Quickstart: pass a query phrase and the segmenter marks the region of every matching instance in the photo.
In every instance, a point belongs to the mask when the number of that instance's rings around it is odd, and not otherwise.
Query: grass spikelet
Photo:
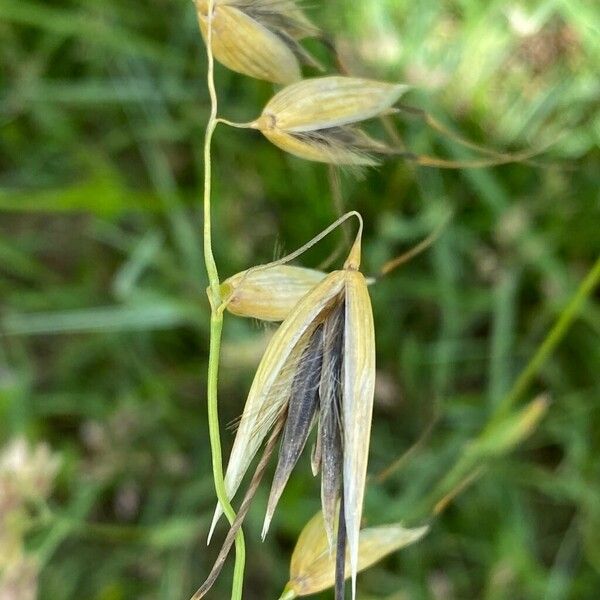
[[[357,78],[337,76],[308,79],[288,86],[273,97],[266,105],[261,115],[252,125],[263,133],[271,142],[287,152],[309,160],[341,165],[373,165],[378,163],[370,154],[396,153],[396,150],[372,138],[352,125],[385,113],[394,105],[409,86]]]
[[[337,546],[344,551],[347,538],[354,597],[358,560],[359,532],[365,485],[375,381],[375,343],[373,317],[366,279],[359,271],[361,256],[362,219],[358,213],[348,213],[332,226],[336,226],[350,216],[356,216],[360,223],[359,231],[342,269],[330,273],[298,302],[273,336],[258,367],[239,426],[225,476],[225,483],[230,499],[235,493],[254,456],[273,425],[283,415],[287,415],[279,460],[263,528],[263,538],[267,532],[276,504],[305,444],[317,407],[317,393],[320,405],[319,440],[321,451],[320,465],[322,469],[322,499],[330,550],[333,545],[333,531],[340,485],[343,491],[344,526]],[[222,510],[217,506],[211,529],[211,534]],[[343,585],[341,569],[337,585]]]
[[[305,526],[299,537],[291,559],[290,568],[290,578],[280,599],[287,600],[317,593],[333,586],[335,582],[335,562],[329,551],[329,545],[322,513],[318,512]],[[427,526],[409,529],[399,524],[390,524],[381,526],[363,529],[360,533],[358,544],[358,559],[357,572],[363,571],[393,552],[417,542],[425,536],[428,530]],[[348,553],[346,556],[344,576],[348,578],[352,572]]]
[[[257,450],[276,417],[265,419],[264,414],[277,414],[286,408],[293,377],[289,364],[292,357],[301,355],[309,341],[311,335],[319,324],[317,318],[336,296],[342,291],[344,283],[344,271],[336,271],[329,275],[306,295],[301,300],[290,315],[285,319],[272,338],[258,367],[248,396],[232,450],[225,477],[226,488],[230,498],[234,495]],[[211,533],[222,510],[217,506]]]
[[[221,284],[221,293],[223,301],[227,304],[227,309],[233,314],[240,316],[255,318],[266,321],[283,321],[302,297],[312,288],[326,277],[326,273],[313,269],[287,265],[278,265],[264,269],[257,268],[244,271],[231,276]]]
[[[212,49],[215,59],[232,70],[255,78],[285,85],[301,79],[301,63],[319,67],[318,63],[303,49],[297,40],[310,36],[318,35],[318,30],[303,14],[292,0],[283,0],[275,2],[268,0],[215,0],[212,21]],[[206,42],[207,37],[208,7],[208,0],[195,0],[201,32]]]

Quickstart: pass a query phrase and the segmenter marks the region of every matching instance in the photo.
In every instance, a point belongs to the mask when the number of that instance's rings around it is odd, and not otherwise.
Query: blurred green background
[[[191,1],[1,0],[0,11],[0,451],[0,565],[22,561],[11,599],[185,599],[203,581],[218,550],[204,541],[214,504],[205,404],[208,315],[201,249],[202,136],[208,113],[204,52]],[[316,23],[335,35],[346,62],[355,74],[413,84],[405,101],[428,111],[455,131],[489,147],[515,151],[554,143],[535,165],[522,163],[477,170],[428,170],[397,159],[359,175],[342,175],[345,207],[361,210],[366,222],[364,269],[368,274],[430,233],[442,211],[452,208],[455,217],[431,249],[371,288],[377,329],[378,381],[369,471],[376,475],[421,440],[386,479],[371,482],[366,500],[365,523],[421,523],[426,500],[509,391],[596,260],[600,250],[600,79],[600,8],[593,0],[501,1],[314,0],[306,9]],[[485,461],[485,473],[447,508],[422,542],[394,555],[359,577],[360,598],[407,600],[475,599],[594,600],[600,588],[600,310],[597,293],[583,308],[518,405],[545,391],[552,402],[539,427],[514,451]],[[222,277],[296,248],[336,218],[325,167],[286,156],[254,132],[220,128],[214,142],[214,243]],[[269,483],[264,481],[245,525],[248,554],[245,598],[276,599],[287,579],[291,551],[302,527],[319,506],[319,487],[304,456],[285,491],[265,544],[258,541]],[[228,315],[225,326],[220,389],[222,436],[226,456],[233,436],[224,426],[239,415],[266,337],[264,326]],[[20,436],[48,446],[61,462],[53,487],[34,477],[31,494],[16,508],[8,502],[8,443]],[[216,67],[221,115],[242,122],[256,117],[274,88]],[[411,116],[394,119],[405,145],[413,151],[458,160],[472,155]],[[342,238],[330,240],[306,256],[303,264],[314,267]],[[211,597],[228,598],[233,564],[229,561]],[[51,480],[55,468],[39,449],[37,469]],[[24,454],[12,463],[34,471]],[[307,46],[326,61],[324,50],[310,41]]]

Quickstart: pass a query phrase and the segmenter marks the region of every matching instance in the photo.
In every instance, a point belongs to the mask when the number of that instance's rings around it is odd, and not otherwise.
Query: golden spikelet
[[[225,477],[225,484],[230,498],[235,494],[248,467],[266,435],[278,418],[286,408],[298,360],[309,343],[311,335],[318,325],[317,318],[330,303],[342,291],[344,283],[344,271],[335,271],[327,276],[324,280],[304,296],[280,326],[271,339],[258,367],[243,411],[230,457]],[[213,527],[221,513],[220,505],[216,511]]]
[[[317,513],[307,524],[301,532],[292,555],[290,566],[290,579],[285,588],[280,600],[291,600],[297,597],[314,594],[333,586],[335,582],[335,564],[328,547],[328,540],[322,513]],[[428,530],[427,526],[409,529],[395,523],[387,525],[363,529],[359,533],[357,571],[363,571],[393,552],[416,542],[425,536]],[[351,575],[351,566],[346,555],[344,570],[345,578]]]
[[[301,79],[301,64],[307,64],[319,68],[318,63],[303,49],[298,40],[319,34],[319,30],[308,20],[292,0],[215,0],[212,21],[212,49],[215,59],[232,70],[255,78],[285,85]],[[208,0],[195,0],[201,32],[206,44],[208,36]]]
[[[311,289],[326,277],[326,273],[318,270],[288,265],[277,265],[263,269],[251,269],[238,273],[227,279],[221,284],[221,298],[231,313],[239,316],[250,317],[266,321],[283,321],[302,297]]]
[[[259,130],[274,144],[285,151],[304,159],[340,165],[374,165],[379,163],[371,154],[389,154],[397,151],[382,142],[373,139],[353,124],[378,116],[388,111],[409,86],[341,76],[330,76],[309,79],[289,85],[274,96],[266,105],[261,115],[251,126]]]
[[[366,279],[358,270],[360,264],[362,223],[361,227],[343,268],[326,275],[299,300],[274,334],[257,369],[240,422],[225,475],[225,485],[229,498],[233,497],[261,444],[274,425],[285,419],[278,463],[270,494],[263,530],[264,538],[284,487],[304,447],[313,422],[318,418],[320,444],[323,450],[319,465],[322,472],[322,502],[329,545],[333,548],[333,533],[339,497],[344,508],[339,510],[344,524],[341,546],[338,534],[338,545],[343,555],[347,537],[350,570],[354,588],[359,556],[359,533],[366,476],[375,379],[375,343],[373,317]],[[209,538],[222,512],[221,507],[217,506]],[[358,213],[348,213],[360,218]]]

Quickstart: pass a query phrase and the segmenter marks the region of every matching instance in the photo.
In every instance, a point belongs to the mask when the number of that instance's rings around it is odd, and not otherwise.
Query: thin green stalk
[[[546,337],[533,357],[518,377],[511,390],[503,399],[496,409],[494,420],[501,418],[506,415],[527,389],[546,360],[563,338],[573,321],[578,315],[585,301],[600,282],[600,256],[594,264]]]
[[[229,501],[225,487],[223,471],[218,412],[218,371],[223,319],[223,314],[219,307],[221,303],[219,275],[212,250],[211,211],[211,147],[212,137],[217,124],[217,96],[214,81],[214,61],[212,51],[212,18],[214,7],[214,0],[209,0],[208,10],[207,55],[208,59],[207,82],[211,103],[210,114],[206,129],[204,149],[204,222],[203,235],[205,264],[209,283],[211,311],[210,340],[207,382],[207,398],[209,430],[214,484],[217,497],[230,524],[234,521],[236,515]],[[241,600],[245,562],[245,545],[243,533],[240,528],[235,541],[236,555],[231,600]]]
[[[485,458],[477,453],[469,452],[468,448],[475,448],[477,440],[483,439],[490,432],[508,415],[514,406],[527,390],[547,359],[561,341],[571,325],[580,312],[585,301],[600,283],[600,256],[594,264],[527,365],[520,374],[509,392],[497,406],[491,418],[478,436],[471,443],[455,464],[447,473],[423,504],[427,513],[442,500],[444,508],[448,503],[443,499],[448,497],[453,498],[477,478],[485,466]]]

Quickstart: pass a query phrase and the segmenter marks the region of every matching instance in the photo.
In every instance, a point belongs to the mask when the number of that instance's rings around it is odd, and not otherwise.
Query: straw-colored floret
[[[221,286],[221,298],[231,313],[239,316],[250,317],[266,321],[283,321],[290,313],[294,307],[303,296],[326,277],[326,273],[315,269],[286,265],[279,265],[266,268],[251,269],[235,274],[224,281]]]
[[[301,79],[301,64],[307,64],[318,67],[318,63],[297,42],[305,37],[318,35],[318,30],[303,14],[292,0],[215,0],[212,18],[212,49],[214,58],[233,71],[259,79],[285,85]],[[206,43],[208,35],[208,0],[195,0],[200,28]]]
[[[337,547],[344,549],[347,536],[349,563],[354,588],[359,562],[359,534],[366,477],[375,379],[375,343],[373,317],[366,279],[360,272],[361,236],[360,231],[342,269],[328,273],[297,302],[273,336],[257,369],[239,425],[225,476],[225,486],[230,499],[234,496],[254,457],[271,429],[284,420],[281,448],[263,527],[263,538],[267,532],[281,493],[305,445],[312,423],[318,420],[318,441],[321,451],[317,466],[322,472],[322,502],[329,547],[333,551],[338,500],[342,498],[340,513],[344,518],[345,533]],[[210,534],[223,510],[217,505]],[[252,279],[252,270],[245,275]]]
[[[274,144],[285,151],[304,159],[340,165],[374,165],[379,162],[372,156],[379,154],[395,154],[397,150],[369,136],[353,124],[387,113],[408,88],[408,86],[350,77],[330,76],[308,79],[289,85],[275,95],[266,105],[261,115],[251,126],[259,130]]]
[[[280,599],[288,600],[301,596],[314,594],[334,586],[335,564],[328,547],[328,540],[322,513],[317,513],[307,524],[301,532],[292,555],[290,566],[290,579]],[[368,568],[393,552],[417,542],[426,535],[429,527],[405,528],[401,523],[395,523],[360,530],[358,545],[358,560],[357,571],[359,572]],[[345,566],[345,576],[350,577],[352,569],[347,554]]]

